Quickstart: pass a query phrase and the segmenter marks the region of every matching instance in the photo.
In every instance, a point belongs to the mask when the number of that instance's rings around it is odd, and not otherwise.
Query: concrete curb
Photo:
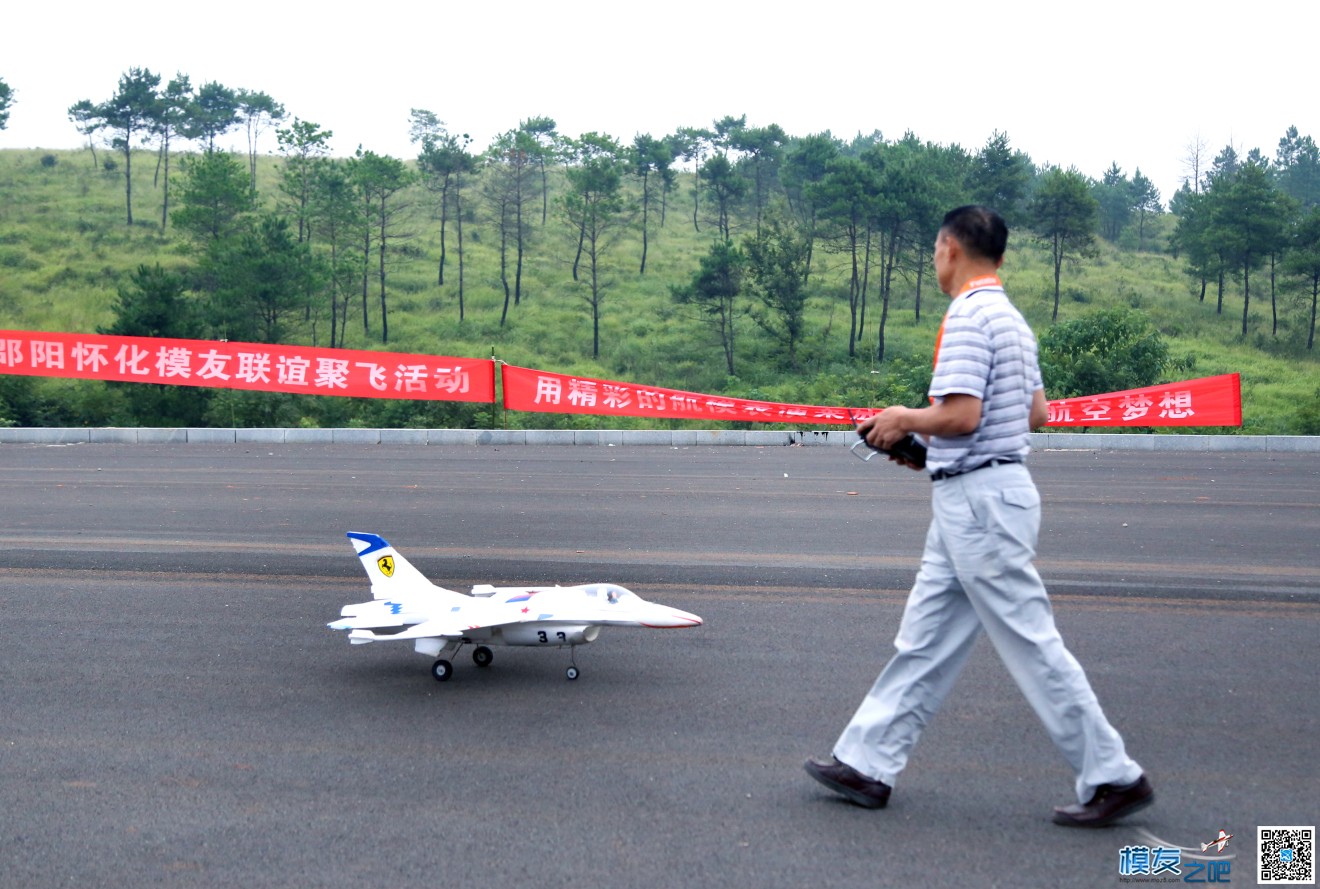
[[[681,430],[507,430],[459,429],[152,428],[113,427],[77,428],[0,427],[0,444],[68,445],[73,444],[261,444],[437,445],[636,446],[686,447],[705,446],[851,446],[857,439],[849,431]],[[1034,450],[1128,450],[1202,452],[1231,451],[1320,453],[1320,436],[1249,435],[1093,434],[1047,432],[1030,434],[1030,442]]]

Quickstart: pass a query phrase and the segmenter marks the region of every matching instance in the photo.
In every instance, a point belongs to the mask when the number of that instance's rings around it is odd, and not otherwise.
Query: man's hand
[[[875,415],[857,425],[857,431],[863,442],[873,448],[886,448],[886,446],[876,444],[875,441],[880,439],[881,433],[875,431],[876,423],[879,415]],[[894,450],[884,449],[884,453],[890,461],[910,469],[916,470],[923,469],[924,466],[912,462]],[[906,433],[900,433],[898,437],[894,442],[895,446],[900,445],[911,436]],[[891,420],[894,409],[890,408]],[[907,451],[906,447],[899,450]]]
[[[858,424],[858,431],[872,447],[889,450],[909,433],[950,437],[970,434],[976,430],[981,420],[982,399],[967,394],[951,394],[935,401],[929,407],[913,408],[892,405]]]
[[[890,449],[901,440],[909,431],[903,424],[902,414],[910,409],[899,406],[891,406],[862,421],[858,426],[858,433],[873,447],[884,450]]]

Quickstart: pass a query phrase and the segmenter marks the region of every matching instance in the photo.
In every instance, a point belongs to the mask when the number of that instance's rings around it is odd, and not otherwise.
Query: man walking
[[[1023,462],[1029,451],[1028,432],[1049,419],[1034,336],[997,278],[1009,234],[1003,219],[990,208],[965,205],[946,214],[935,243],[934,263],[940,288],[952,298],[939,334],[928,408],[890,407],[860,424],[859,430],[872,446],[888,449],[913,432],[927,440],[933,514],[920,567],[895,640],[896,652],[835,744],[832,759],[809,759],[804,766],[812,777],[856,804],[871,808],[883,807],[926,723],[938,711],[982,628],[1076,775],[1076,804],[1054,808],[1054,823],[1087,827],[1104,826],[1153,802],[1153,790],[1139,765],[1127,756],[1122,738],[1107,721],[1080,665],[1066,648],[1056,628],[1046,590],[1032,564],[1040,522],[1040,497]]]

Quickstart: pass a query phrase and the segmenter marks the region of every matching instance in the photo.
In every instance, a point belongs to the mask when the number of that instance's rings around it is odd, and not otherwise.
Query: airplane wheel
[[[438,659],[434,663],[431,669],[431,673],[436,681],[443,682],[447,681],[451,678],[453,671],[452,665],[449,661],[442,659]]]
[[[473,650],[472,658],[475,664],[479,667],[487,667],[493,662],[493,654],[490,648],[483,646],[479,646]]]
[[[566,676],[568,680],[576,680],[580,676],[577,666],[570,666],[566,671]]]

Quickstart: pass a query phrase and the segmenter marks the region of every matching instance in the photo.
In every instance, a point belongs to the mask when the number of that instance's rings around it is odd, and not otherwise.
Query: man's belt
[[[1015,456],[1011,457],[995,457],[968,468],[951,470],[940,469],[930,474],[932,482],[960,476],[986,468],[1002,465],[1023,463],[1022,458]]]

